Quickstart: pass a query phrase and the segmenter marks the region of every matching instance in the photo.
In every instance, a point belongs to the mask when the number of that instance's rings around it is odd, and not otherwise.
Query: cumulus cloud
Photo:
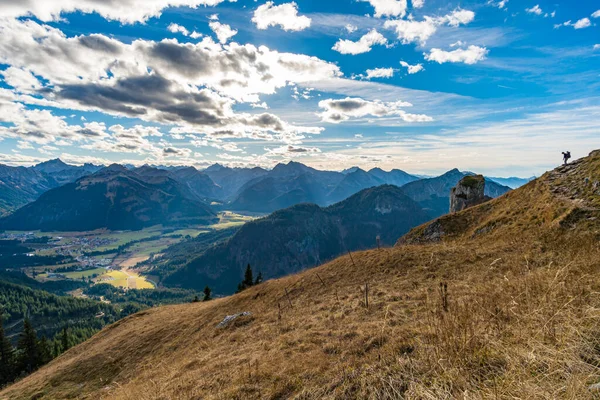
[[[600,49],[600,44],[595,44],[593,47],[594,50],[596,50]]]
[[[455,27],[468,24],[473,21],[475,17],[475,13],[473,11],[467,10],[458,9],[447,15],[442,17],[438,20],[438,24],[443,24],[445,23],[450,26]]]
[[[191,35],[190,34],[190,33],[185,27],[175,23],[171,23],[167,28],[170,32],[175,33],[180,33],[185,36]]]
[[[109,20],[116,20],[126,24],[132,24],[138,22],[144,22],[150,18],[160,16],[164,8],[171,7],[180,7],[185,6],[193,8],[200,6],[216,6],[226,0],[105,0],[101,1],[93,0],[45,0],[41,1],[31,0],[5,0],[0,3],[0,15],[7,17],[20,17],[32,15],[45,22],[58,20],[64,14],[78,11],[84,13],[96,13]]]
[[[424,45],[427,41],[437,30],[439,26],[444,25],[455,27],[468,24],[473,21],[475,17],[475,13],[469,10],[457,9],[446,15],[441,17],[433,17],[425,16],[422,21],[412,20],[389,20],[384,23],[384,27],[388,29],[393,29],[396,33],[398,38],[403,44],[416,43]]]
[[[339,39],[332,48],[332,49],[342,54],[346,54],[355,55],[370,52],[373,45],[384,45],[387,43],[387,39],[380,33],[376,29],[372,29],[371,31],[361,37],[358,41],[345,40]]]
[[[222,24],[217,21],[213,21],[209,23],[210,29],[215,33],[220,43],[225,44],[231,37],[235,36],[238,32],[237,30],[233,29],[227,24]]]
[[[258,7],[255,11],[252,20],[256,25],[258,29],[264,30],[271,26],[279,26],[286,31],[301,31],[311,26],[311,19],[305,16],[298,15],[298,5],[294,2],[286,3],[276,6],[275,6],[273,1],[269,1]]]
[[[267,108],[266,103],[260,103],[260,95],[275,93],[278,88],[308,82],[324,80],[342,76],[338,66],[313,57],[290,53],[280,53],[266,48],[234,43],[224,46],[207,37],[198,43],[180,43],[174,39],[166,39],[160,42],[141,40],[125,43],[100,35],[65,36],[60,30],[28,20],[4,20],[0,25],[0,63],[12,66],[1,72],[4,81],[15,89],[0,89],[0,119],[10,125],[0,127],[0,137],[9,137],[42,145],[68,140],[73,143],[81,142],[81,148],[99,151],[129,152],[162,157],[164,145],[154,143],[160,132],[126,130],[121,127],[107,127],[97,124],[69,125],[64,118],[55,116],[48,110],[28,109],[24,104],[85,111],[98,111],[111,115],[135,118],[148,122],[172,126],[171,133],[177,135],[199,133],[222,138],[246,138],[280,142],[293,145],[300,144],[307,134],[319,134],[323,128],[294,125],[270,113],[237,112],[234,105],[246,102],[253,107]],[[236,151],[224,143],[221,148],[227,151]],[[310,92],[306,89],[302,94],[308,96]]]
[[[42,86],[38,79],[29,71],[24,68],[20,68],[10,67],[5,70],[0,72],[3,77],[3,79],[8,85],[14,87],[18,92],[25,93],[32,93],[41,88]]]
[[[374,69],[367,69],[366,72],[366,77],[367,79],[378,78],[389,78],[393,77],[394,73],[395,72],[393,68],[376,68]]]
[[[563,23],[554,25],[554,28],[557,29],[563,26],[568,27],[572,27],[575,29],[583,29],[591,26],[591,22],[589,18],[582,18],[574,23],[570,20]]]
[[[596,11],[591,15],[592,17],[593,18],[600,18],[600,9]]]
[[[407,5],[407,0],[360,0],[362,1],[370,3],[375,10],[375,17],[381,18],[382,17],[403,17],[406,15]],[[417,0],[417,4],[418,3],[423,0]]]
[[[481,47],[472,45],[465,49],[458,49],[451,51],[446,51],[436,48],[431,49],[429,53],[424,54],[426,60],[436,62],[440,64],[449,62],[452,63],[463,63],[471,65],[476,63],[485,59],[489,51],[485,47]]]
[[[543,11],[537,3],[536,5],[532,7],[525,10],[528,13],[538,15],[542,15],[543,13]]]
[[[415,8],[422,8],[424,6],[425,0],[412,0],[412,6]]]
[[[574,29],[581,29],[586,28],[591,26],[591,21],[588,19],[590,18],[583,18],[579,20],[573,25]]]
[[[408,74],[415,74],[424,70],[424,68],[422,64],[419,64],[411,65],[404,61],[400,61],[401,66],[407,69]]]
[[[319,115],[324,122],[337,123],[349,120],[351,118],[359,118],[367,116],[380,117],[386,117],[395,116],[399,117],[406,122],[428,122],[434,120],[427,115],[413,114],[406,113],[402,108],[413,106],[409,103],[400,101],[396,102],[392,102],[370,101],[359,98],[348,98],[335,100],[331,99],[323,100],[319,102],[319,108],[324,109]]]

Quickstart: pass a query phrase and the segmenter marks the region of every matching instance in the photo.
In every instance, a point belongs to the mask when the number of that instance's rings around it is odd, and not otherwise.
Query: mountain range
[[[208,285],[219,293],[232,293],[243,274],[247,264],[251,264],[256,271],[260,271],[265,278],[275,278],[299,271],[308,267],[312,267],[347,252],[374,247],[379,235],[381,245],[392,245],[399,237],[410,229],[430,219],[429,215],[415,202],[403,193],[402,189],[392,185],[381,185],[360,192],[339,203],[323,208],[315,204],[303,203],[276,212],[266,217],[245,224],[229,239],[212,247],[165,279],[163,283],[168,286],[201,289]]]
[[[102,167],[86,164],[79,166],[71,166],[57,159],[41,163],[28,168],[24,167],[13,167],[0,164],[0,214],[5,214],[13,211],[24,205],[37,199],[40,195],[49,190],[60,186],[67,183],[72,182],[81,177],[97,171]]]
[[[192,167],[121,166],[118,171],[124,176],[131,173],[135,180],[127,183],[121,180],[121,187],[129,186],[128,192],[132,199],[145,197],[170,179],[179,184],[170,186],[170,195],[200,203],[204,213],[223,209],[266,214],[301,203],[311,203],[325,207],[343,200],[364,189],[389,184],[402,187],[406,194],[421,205],[432,218],[442,215],[448,211],[450,189],[463,177],[471,173],[452,170],[438,177],[422,179],[397,169],[388,172],[376,167],[368,171],[356,167],[340,172],[319,170],[293,161],[286,164],[279,164],[270,170],[259,168],[232,168],[215,164],[202,171]],[[141,221],[147,218],[149,223],[163,220],[170,213],[164,210],[159,212],[156,205],[144,207],[150,214],[141,211],[140,218],[124,219],[128,224],[117,224],[102,207],[107,208],[108,187],[98,192],[99,198],[85,200],[91,205],[98,206],[106,204],[99,209],[104,216],[96,215],[93,221],[76,223],[78,208],[68,204],[70,196],[82,185],[68,186],[107,168],[117,168],[91,165],[73,166],[56,159],[27,168],[0,166],[0,211],[6,214],[0,225],[30,229],[61,229],[61,220],[67,221],[64,226],[77,229],[90,226],[120,226],[124,229],[136,229],[147,224]],[[486,194],[495,198],[511,189],[488,179]],[[154,187],[132,184],[136,180],[158,184]],[[34,201],[51,190],[57,189],[35,205]],[[54,215],[45,216],[40,213],[57,211]],[[41,204],[52,199],[53,205]],[[15,216],[6,216],[11,212],[15,212]],[[120,212],[117,207],[111,213]],[[189,207],[185,213],[191,213]]]
[[[0,219],[0,228],[14,230],[36,230],[81,231],[105,228],[116,230],[133,230],[157,224],[190,223],[208,222],[215,219],[216,213],[186,185],[175,180],[170,172],[149,167],[129,170],[122,166],[114,164],[70,183],[50,190],[44,193],[35,201]]]

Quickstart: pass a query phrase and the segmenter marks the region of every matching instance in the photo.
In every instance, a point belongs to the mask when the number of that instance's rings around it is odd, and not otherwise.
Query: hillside
[[[76,181],[51,190],[43,194],[38,200],[23,207],[7,217],[0,219],[1,229],[26,230],[37,230],[82,231],[103,228],[115,230],[133,230],[158,224],[181,223],[191,223],[213,219],[216,215],[208,206],[200,201],[184,186],[167,176],[159,174],[144,176],[118,165],[112,165]]]
[[[600,230],[600,150],[573,165],[559,168],[502,197],[417,228],[403,242],[426,244],[401,244],[392,248],[358,252],[296,275],[266,282],[230,297],[208,302],[149,309],[112,325],[81,345],[73,348],[36,373],[0,392],[0,398],[15,399],[94,398],[135,399],[260,399],[264,398],[341,399],[537,398],[594,399],[599,394],[589,387],[600,382],[599,340],[600,310],[598,263]],[[434,225],[444,226],[444,233],[438,242],[427,239],[422,232]],[[252,313],[221,328],[217,326],[225,316],[245,311]],[[368,307],[364,300],[368,283]]]
[[[247,223],[230,239],[206,250],[203,254],[165,279],[163,283],[169,286],[179,286],[201,290],[208,285],[218,293],[232,293],[242,278],[246,266],[249,262],[254,269],[268,279],[293,273],[319,264],[352,250],[364,249],[376,246],[376,237],[380,235],[382,244],[393,244],[401,234],[429,219],[428,215],[396,186],[385,185],[365,190],[325,209],[313,204],[302,203],[276,212],[267,217]]]

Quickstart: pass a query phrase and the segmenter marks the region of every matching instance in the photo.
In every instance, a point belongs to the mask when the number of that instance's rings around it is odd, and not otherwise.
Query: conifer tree
[[[14,362],[14,350],[11,343],[5,335],[1,317],[0,313],[0,386],[5,384],[11,382],[15,375],[14,371],[15,367]]]
[[[254,283],[254,285],[255,285],[259,284],[263,282],[263,279],[262,272],[259,272]]]
[[[204,296],[203,301],[208,301],[212,299],[211,296],[212,291],[211,290],[207,285],[204,290]]]
[[[51,361],[53,357],[52,354],[52,349],[50,343],[44,335],[39,341],[38,344],[39,351],[40,357],[40,366],[45,364]]]
[[[250,265],[251,264],[248,264],[245,272],[243,284],[245,289],[246,288],[253,286],[254,282],[252,269]]]
[[[61,346],[61,352],[65,352],[66,351],[70,348],[70,343],[67,328],[63,328],[60,338]]]
[[[17,347],[17,350],[19,354],[19,360],[18,364],[19,370],[28,373],[30,373],[37,369],[42,364],[41,362],[40,351],[36,334],[34,329],[29,319],[27,317],[24,321],[23,331],[20,335]]]

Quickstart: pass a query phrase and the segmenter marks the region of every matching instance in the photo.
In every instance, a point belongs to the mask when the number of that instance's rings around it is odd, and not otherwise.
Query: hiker
[[[571,154],[570,151],[565,151],[567,152],[562,152],[563,156],[564,165],[566,165],[568,164],[568,160],[571,158]]]

